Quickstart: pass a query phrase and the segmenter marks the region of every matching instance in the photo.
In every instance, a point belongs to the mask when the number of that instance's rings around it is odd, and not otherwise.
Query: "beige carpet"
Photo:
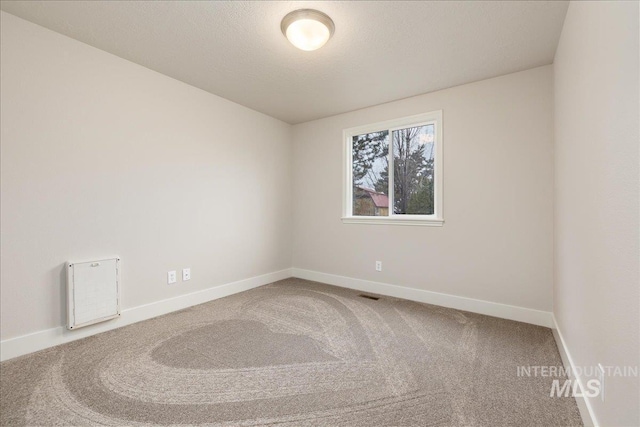
[[[296,279],[290,279],[6,362],[1,363],[1,425],[128,426],[161,424],[220,425],[429,426],[433,425],[496,426],[565,426],[581,424],[574,399],[549,397],[552,379],[517,377],[517,366],[562,365],[550,329],[386,297],[375,300],[360,297],[358,292]]]

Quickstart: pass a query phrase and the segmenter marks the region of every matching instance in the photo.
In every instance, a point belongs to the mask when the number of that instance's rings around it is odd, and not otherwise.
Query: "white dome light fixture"
[[[282,19],[281,26],[281,30],[288,40],[296,47],[305,51],[313,51],[323,46],[330,39],[334,32],[335,26],[330,17],[319,11],[311,9],[300,9],[289,13]]]

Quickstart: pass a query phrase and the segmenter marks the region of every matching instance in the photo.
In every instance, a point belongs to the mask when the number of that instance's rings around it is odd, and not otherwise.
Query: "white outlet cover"
[[[375,265],[376,271],[382,271],[382,262],[377,260]]]
[[[190,268],[186,268],[182,270],[182,279],[183,281],[187,281],[190,280]]]
[[[168,284],[172,284],[176,283],[177,279],[177,274],[175,270],[173,271],[169,271],[167,274],[167,282]]]

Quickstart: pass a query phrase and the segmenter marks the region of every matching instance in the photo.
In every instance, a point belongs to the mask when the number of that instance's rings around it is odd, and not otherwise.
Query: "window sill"
[[[429,218],[409,218],[387,217],[369,217],[364,216],[360,217],[342,217],[342,223],[347,224],[361,224],[384,225],[423,226],[432,226],[439,227],[443,226],[444,221],[443,219]]]

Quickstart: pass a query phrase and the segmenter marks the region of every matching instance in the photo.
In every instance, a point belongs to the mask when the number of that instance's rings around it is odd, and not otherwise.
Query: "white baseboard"
[[[251,289],[291,277],[295,277],[362,291],[462,310],[502,318],[548,327],[552,328],[555,339],[565,368],[572,372],[574,364],[561,332],[552,313],[538,310],[406,287],[295,268],[291,268],[238,281],[124,310],[119,318],[73,331],[69,331],[63,326],[49,329],[1,341],[0,346],[0,360],[3,361],[121,327]],[[597,427],[598,423],[588,399],[579,396],[576,400],[584,425]],[[580,390],[584,390],[581,378],[576,378]]]
[[[234,282],[132,308],[124,309],[119,318],[72,331],[68,330],[63,326],[45,330],[5,340],[0,342],[0,360],[6,360],[117,328],[227,296],[291,277],[295,277],[368,292],[437,305],[507,319],[553,328],[553,318],[551,313],[537,310],[446,294],[324,273],[296,268],[291,268]]]
[[[1,341],[0,346],[0,360],[6,360],[37,351],[69,342],[172,312],[268,284],[273,282],[291,277],[292,273],[291,268],[258,276],[163,300],[132,308],[124,309],[121,316],[115,319],[76,330],[70,331],[63,326],[45,330]]]
[[[568,348],[556,321],[555,317],[552,313],[553,328],[552,328],[554,337],[564,366],[569,372],[569,378],[576,381],[578,385],[577,389],[579,396],[575,398],[583,423],[585,427],[598,427],[598,423],[588,398],[584,397],[583,394],[584,388],[582,379],[578,376],[574,376],[573,373],[576,372],[574,363]]]
[[[384,295],[441,306],[532,324],[551,328],[553,326],[552,313],[544,311],[509,305],[430,291],[353,278],[297,268],[292,268],[293,277],[315,281],[352,289]]]

